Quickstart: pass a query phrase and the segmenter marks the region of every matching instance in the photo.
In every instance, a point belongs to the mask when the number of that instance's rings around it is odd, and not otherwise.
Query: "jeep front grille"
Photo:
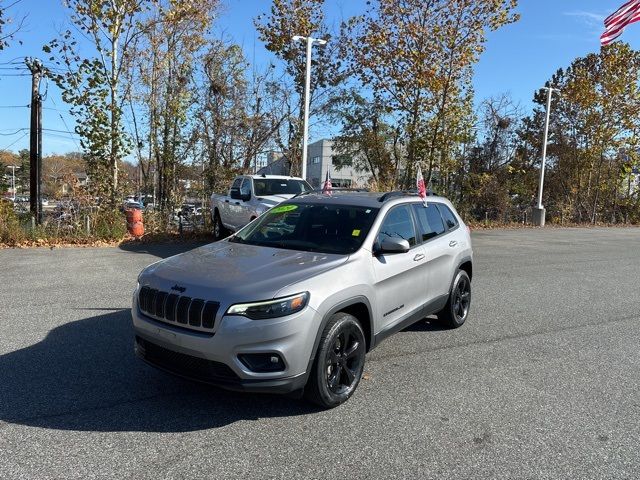
[[[145,314],[153,318],[195,330],[209,332],[213,331],[216,315],[219,307],[219,303],[185,296],[181,296],[144,286],[140,289],[139,293],[138,302],[140,310]]]

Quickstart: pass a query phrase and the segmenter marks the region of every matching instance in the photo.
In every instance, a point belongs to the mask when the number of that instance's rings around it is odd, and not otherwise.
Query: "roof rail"
[[[332,188],[330,192],[346,192],[367,193],[371,191],[367,188]],[[325,189],[312,189],[314,190],[309,190],[296,194],[293,198],[310,194],[317,193],[323,193]]]
[[[419,196],[417,189],[411,189],[409,190],[405,190],[388,192],[384,194],[378,198],[379,202],[384,202],[392,198],[407,196]],[[427,190],[426,195],[429,196],[435,196],[434,192]]]

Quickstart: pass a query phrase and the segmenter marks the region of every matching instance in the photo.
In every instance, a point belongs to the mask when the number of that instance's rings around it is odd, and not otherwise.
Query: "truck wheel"
[[[226,232],[221,220],[218,210],[214,211],[213,226],[213,231],[214,239],[217,240],[224,238]]]
[[[348,400],[358,386],[364,368],[366,347],[364,334],[361,325],[355,317],[342,311],[331,317],[322,334],[312,369],[305,391],[305,395],[308,400],[325,408],[333,408]]]

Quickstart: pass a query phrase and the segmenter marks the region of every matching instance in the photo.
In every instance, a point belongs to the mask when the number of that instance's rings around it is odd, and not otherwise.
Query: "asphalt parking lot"
[[[326,412],[288,398],[230,393],[174,378],[144,365],[133,356],[129,298],[141,267],[186,247],[0,250],[0,478],[354,478],[578,478],[609,479],[638,478],[640,467],[640,301],[640,229],[529,229],[509,231],[482,231],[473,233],[475,256],[472,313],[467,325],[455,331],[442,330],[435,322],[424,321],[386,340],[366,358],[365,377],[353,398],[337,409]]]

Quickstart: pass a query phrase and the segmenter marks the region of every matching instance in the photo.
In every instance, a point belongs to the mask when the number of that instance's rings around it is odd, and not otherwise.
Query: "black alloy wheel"
[[[353,316],[343,312],[338,312],[331,317],[323,331],[313,365],[305,391],[305,395],[307,399],[325,408],[333,408],[348,400],[358,386],[364,369],[366,349],[366,343],[363,330],[357,319]]]
[[[471,295],[470,281],[467,276],[462,276],[459,281],[453,293],[454,297],[453,304],[453,312],[458,323],[464,323],[468,314],[470,305]]]
[[[354,389],[358,382],[356,378],[357,373],[361,371],[364,363],[364,347],[360,333],[355,325],[351,324],[342,329],[334,339],[328,354],[326,362],[327,368],[326,380],[328,389],[335,394],[342,394],[347,393]]]
[[[442,322],[451,328],[458,328],[464,324],[469,314],[471,302],[471,281],[467,273],[462,270],[458,270],[452,286],[446,306],[437,315]]]

